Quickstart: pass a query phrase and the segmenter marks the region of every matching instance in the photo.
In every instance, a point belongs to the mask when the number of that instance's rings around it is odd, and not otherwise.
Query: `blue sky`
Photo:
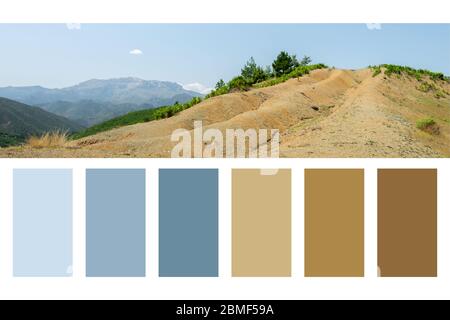
[[[49,88],[69,86],[93,78],[112,78],[130,76],[151,80],[167,80],[184,84],[199,83],[206,87],[212,87],[220,77],[226,80],[239,73],[243,64],[252,55],[260,65],[269,65],[282,49],[299,56],[310,55],[314,61],[341,68],[360,68],[372,64],[389,63],[406,65],[443,72],[450,76],[450,24],[393,24],[373,25],[369,28],[366,24],[90,24],[68,26],[64,24],[0,24],[0,86],[42,85]]]

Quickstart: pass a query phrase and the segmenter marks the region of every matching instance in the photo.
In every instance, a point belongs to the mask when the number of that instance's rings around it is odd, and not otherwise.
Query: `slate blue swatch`
[[[72,276],[72,213],[73,209],[72,196],[72,170],[66,169],[14,169],[13,174],[13,270],[14,276],[34,276],[38,277],[65,276]]]
[[[145,258],[146,254],[145,235],[146,225],[145,212],[145,169],[88,169],[86,173],[86,272],[88,277],[145,277]]]
[[[161,277],[218,277],[218,169],[161,169],[159,173],[159,273]]]

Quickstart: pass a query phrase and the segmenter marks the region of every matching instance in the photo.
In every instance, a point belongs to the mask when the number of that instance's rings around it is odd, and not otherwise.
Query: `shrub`
[[[236,76],[238,77],[233,78],[228,84],[229,91],[236,89],[240,91],[244,91],[249,89],[248,88],[252,85],[248,83],[245,78],[241,76]]]
[[[388,64],[382,64],[378,66],[369,66],[374,72],[379,68],[383,68],[385,69],[384,73],[389,77],[392,75],[402,76],[403,75],[407,75],[413,77],[419,81],[425,76],[429,77],[432,81],[447,81],[450,79],[444,76],[444,74],[439,72],[433,72],[428,70],[422,69],[415,69],[407,66],[403,66]]]
[[[416,127],[421,130],[427,132],[431,134],[439,134],[439,128],[437,124],[434,119],[430,118],[423,118],[425,119],[421,119],[416,122]]]
[[[225,85],[217,89],[212,91],[207,95],[206,94],[205,99],[207,99],[212,97],[221,95],[226,94],[230,92],[230,89],[228,85]]]
[[[372,71],[373,71],[372,76],[373,77],[375,77],[381,73],[381,68],[378,66],[374,66],[376,67],[371,67]]]
[[[254,87],[259,88],[261,88],[275,85],[286,81],[292,78],[297,78],[305,75],[310,73],[312,71],[317,69],[328,68],[326,65],[322,64],[314,64],[316,65],[300,66],[299,66],[293,70],[293,71],[286,75],[279,77],[268,79],[269,80],[254,85]]]
[[[418,90],[422,92],[428,92],[434,89],[435,87],[435,86],[427,82],[422,82],[417,88],[416,86],[417,90]]]
[[[421,119],[416,122],[416,125],[418,129],[423,129],[436,124],[436,122],[431,118],[424,118],[426,119]]]
[[[426,82],[422,82],[419,86],[416,87],[416,89],[422,92],[427,93],[431,91],[434,93],[434,97],[438,99],[443,98],[445,98],[448,93],[444,90],[442,90],[438,87],[435,84]]]
[[[218,90],[222,88],[226,85],[223,79],[221,79],[216,83],[215,88],[217,90]]]

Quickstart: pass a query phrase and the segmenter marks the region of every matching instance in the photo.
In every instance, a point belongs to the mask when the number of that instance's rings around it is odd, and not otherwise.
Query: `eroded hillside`
[[[353,70],[320,69],[298,79],[292,79],[275,86],[228,94],[211,98],[170,118],[119,128],[81,139],[69,142],[64,147],[43,148],[21,147],[0,149],[0,156],[5,157],[169,157],[174,144],[170,139],[172,132],[177,128],[193,129],[194,121],[202,119],[204,129],[215,128],[220,130],[240,128],[245,129],[251,128],[280,129],[280,157],[450,157],[450,84],[444,81],[427,79],[418,80],[407,75],[395,75],[387,76],[383,73],[373,76],[372,69]],[[419,128],[417,123],[425,119],[433,119],[433,128]]]

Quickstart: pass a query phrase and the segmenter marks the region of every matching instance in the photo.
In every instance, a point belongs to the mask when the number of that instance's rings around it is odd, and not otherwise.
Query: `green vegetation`
[[[422,82],[416,89],[422,92],[424,92],[426,93],[432,90],[435,90],[436,88],[437,87],[433,84],[426,82]]]
[[[438,99],[443,98],[445,98],[448,94],[446,91],[436,86],[434,83],[430,83],[425,81],[421,81],[420,85],[415,88],[420,91],[425,93],[432,92],[434,93],[434,97]]]
[[[23,142],[28,137],[31,135],[39,135],[49,131],[62,130],[72,132],[76,132],[84,128],[83,127],[67,119],[48,112],[42,109],[28,105],[12,100],[0,97],[0,118],[2,126],[1,131],[2,135],[1,138],[2,144],[15,144]]]
[[[371,68],[373,72],[372,77],[375,77],[381,73],[381,67],[379,66],[375,66],[373,67],[369,67]]]
[[[312,70],[327,68],[327,66],[323,64],[313,64],[315,65],[311,65],[303,66],[301,65],[297,67],[291,72],[288,74],[278,77],[272,78],[268,80],[254,85],[253,87],[257,88],[261,88],[275,85],[286,81],[292,78],[298,78],[305,75],[309,74]]]
[[[424,118],[426,119],[421,119],[416,122],[416,126],[417,128],[422,130],[426,128],[436,124],[435,120],[431,118]]]
[[[10,135],[5,133],[1,133],[0,131],[0,147],[7,147],[19,145],[24,143],[25,141],[26,140],[22,137],[14,135]]]
[[[305,55],[299,63],[295,55],[290,55],[282,51],[273,62],[271,66],[264,68],[258,65],[253,57],[250,58],[241,70],[241,74],[233,78],[227,83],[222,78],[217,82],[213,91],[205,97],[205,99],[237,91],[245,91],[254,88],[260,88],[270,86],[281,83],[290,79],[303,76],[316,69],[327,68],[325,64],[318,64],[310,65],[312,59]],[[172,117],[178,113],[195,105],[203,100],[197,97],[184,104],[175,103],[174,105],[131,112],[127,114],[104,122],[84,130],[71,136],[72,139],[78,139],[113,129],[129,125]]]
[[[423,118],[425,119],[421,119],[416,122],[416,127],[421,130],[427,132],[431,134],[439,134],[439,128],[435,120],[431,118]]]
[[[260,82],[266,80],[269,76],[262,67],[257,65],[253,57],[252,56],[241,71],[241,76],[244,81],[249,84],[252,84]]]
[[[299,63],[295,55],[290,55],[286,52],[285,51],[281,51],[279,55],[277,57],[272,64],[273,72],[274,70],[274,75],[279,77],[280,76],[288,74],[294,70],[295,68],[299,66]]]
[[[434,97],[438,99],[447,97],[446,96],[450,94],[444,90],[436,85],[439,81],[443,81],[450,82],[450,77],[446,77],[443,73],[437,72],[433,72],[428,70],[420,69],[416,69],[406,66],[402,66],[387,64],[381,64],[383,65],[371,66],[368,67],[373,71],[372,76],[375,77],[379,75],[383,71],[386,76],[390,77],[395,74],[398,77],[405,75],[412,77],[419,81],[421,83],[415,88],[418,90],[425,93],[432,92],[434,93]],[[431,79],[432,83],[429,82]]]
[[[286,81],[290,79],[303,76],[316,69],[327,68],[327,66],[323,64],[317,64],[311,65],[312,59],[305,55],[299,63],[295,55],[289,55],[287,52],[283,51],[276,57],[271,66],[264,67],[258,66],[253,57],[250,58],[241,70],[241,74],[235,77],[226,83],[221,79],[216,85],[214,90],[206,96],[206,99],[237,91],[246,91],[252,88],[260,88],[275,85]]]
[[[382,64],[377,66],[369,66],[373,71],[373,75],[374,77],[381,73],[381,69],[384,68],[384,74],[389,77],[392,75],[397,75],[399,76],[403,75],[407,75],[415,78],[420,81],[423,77],[428,76],[431,80],[435,81],[439,80],[446,81],[450,81],[449,77],[444,76],[444,74],[439,72],[433,72],[428,70],[422,69],[415,69],[407,66],[403,66],[388,64]]]
[[[223,79],[221,79],[216,83],[215,88],[217,90],[218,90],[224,87],[226,84]]]
[[[162,119],[169,118],[184,110],[185,110],[201,102],[203,100],[198,97],[194,97],[192,100],[184,104],[175,103],[173,106],[164,106],[162,107],[131,112],[127,114],[104,122],[84,130],[71,136],[72,139],[78,139],[120,127]]]
[[[284,82],[292,78],[298,78],[308,74],[312,71],[317,69],[328,68],[325,64],[311,64],[311,57],[305,56],[299,62],[295,55],[291,55],[284,51],[281,51],[271,65],[264,68],[258,65],[253,57],[248,60],[241,70],[241,74],[226,82],[222,78],[217,82],[213,91],[205,97],[205,99],[233,92],[247,91],[252,88],[261,88],[276,85]],[[203,100],[197,97],[184,104],[175,103],[174,105],[132,112],[120,117],[115,118],[89,128],[76,134],[72,135],[72,139],[77,139],[124,126],[172,117],[178,113],[195,105]],[[396,76],[406,75],[411,76],[422,82],[416,89],[425,92],[434,91],[436,98],[445,97],[448,93],[438,88],[435,84],[423,81],[423,78],[427,77],[433,81],[450,81],[450,79],[443,74],[421,69],[417,70],[406,66],[401,66],[386,64],[375,66],[369,66],[373,72],[372,76],[375,77],[384,72],[385,76],[398,75]],[[434,133],[438,132],[439,128],[433,119],[422,119],[417,122],[417,127],[422,130]]]

